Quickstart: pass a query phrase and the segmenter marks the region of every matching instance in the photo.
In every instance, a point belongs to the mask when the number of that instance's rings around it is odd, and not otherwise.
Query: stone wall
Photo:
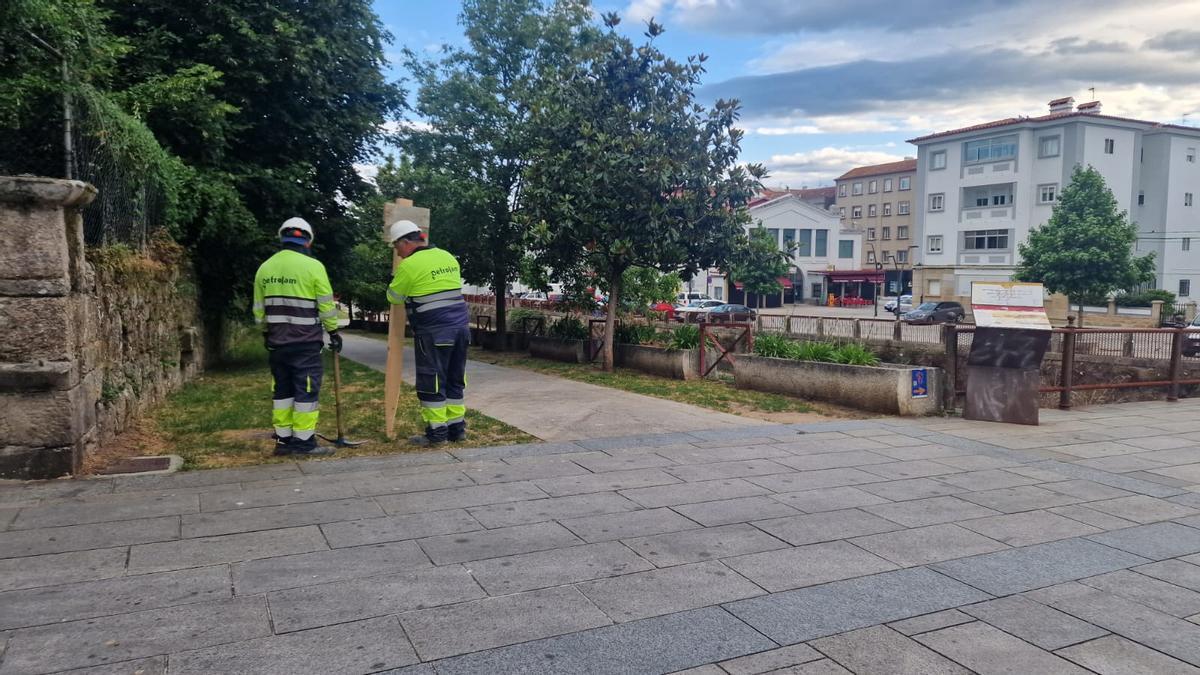
[[[81,182],[28,177],[0,177],[0,323],[4,328],[0,335],[0,478],[50,478],[78,472],[88,451],[125,428],[133,417],[198,371],[203,360],[194,288],[179,250],[167,242],[157,242],[146,253],[117,249],[85,251],[79,211],[97,195],[94,188]]]

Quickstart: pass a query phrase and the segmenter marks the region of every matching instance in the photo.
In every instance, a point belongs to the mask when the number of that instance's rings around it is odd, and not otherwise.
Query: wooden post
[[[1068,316],[1068,326],[1063,334],[1061,371],[1060,376],[1060,385],[1063,389],[1060,393],[1059,410],[1071,410],[1071,391],[1073,383],[1073,377],[1075,346],[1075,340],[1074,317]]]
[[[944,364],[943,402],[943,407],[946,412],[953,413],[956,407],[957,399],[958,342],[957,325],[948,322],[943,328],[943,333],[945,360]]]
[[[389,316],[387,359],[385,373],[385,433],[389,439],[395,439],[396,429],[396,413],[398,408],[403,370],[403,351],[406,327],[406,314],[403,306],[392,306]],[[430,211],[426,208],[414,207],[412,200],[399,198],[393,202],[384,204],[384,233],[396,220],[409,220],[417,224],[424,232],[428,233],[430,221]],[[393,253],[393,272],[400,261],[397,255]]]
[[[1172,340],[1172,350],[1170,362],[1170,382],[1167,399],[1170,403],[1178,401],[1183,338],[1185,333],[1184,328],[1176,328],[1173,333]]]

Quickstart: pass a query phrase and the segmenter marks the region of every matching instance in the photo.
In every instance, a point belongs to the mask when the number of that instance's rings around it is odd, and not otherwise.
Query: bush
[[[516,308],[507,314],[506,321],[510,332],[514,330],[524,332],[523,320],[538,318],[545,320],[545,314],[539,311],[526,308]]]
[[[677,327],[671,331],[664,334],[667,338],[665,347],[669,350],[689,350],[699,347],[700,339],[700,331],[698,326],[694,325],[683,325]]]
[[[617,326],[614,337],[616,343],[634,345],[639,345],[653,343],[656,339],[658,335],[657,329],[652,325],[627,323]]]
[[[581,320],[573,316],[565,316],[552,323],[547,330],[547,336],[563,340],[583,340],[588,338],[588,330]]]
[[[798,343],[778,335],[765,334],[757,337],[754,343],[754,352],[756,355],[776,358],[797,358],[794,356]]]
[[[808,361],[873,366],[879,363],[878,357],[866,347],[856,343],[850,343],[838,346],[832,343],[815,341],[798,342],[776,335],[766,334],[755,338],[754,353],[760,356]]]
[[[830,363],[837,362],[838,348],[835,344],[824,342],[814,342],[810,341],[799,344],[795,354],[792,358],[809,361]]]
[[[849,365],[872,366],[879,364],[879,359],[875,354],[865,347],[857,343],[850,343],[840,346],[836,351],[835,362]]]
[[[1165,303],[1173,303],[1177,300],[1175,294],[1165,290],[1159,289],[1152,289],[1132,294],[1122,292],[1115,296],[1116,305],[1124,307],[1150,307],[1153,300],[1159,300]]]

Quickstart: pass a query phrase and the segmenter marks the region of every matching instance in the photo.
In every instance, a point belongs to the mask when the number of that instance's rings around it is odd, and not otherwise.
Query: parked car
[[[906,294],[895,298],[888,298],[884,305],[884,310],[898,315],[913,310],[911,294]]]
[[[1193,357],[1200,356],[1200,314],[1187,325],[1182,346],[1182,355],[1189,357]]]
[[[722,301],[708,299],[706,300],[696,300],[692,301],[686,306],[677,308],[676,313],[676,319],[685,323],[692,323],[702,320],[702,316],[714,307],[725,305]]]
[[[713,323],[729,323],[754,321],[756,318],[756,311],[747,306],[734,304],[725,304],[714,307],[701,317],[701,321]]]
[[[694,301],[705,300],[711,300],[712,298],[708,295],[704,293],[688,291],[689,292],[681,292],[677,295],[675,303],[676,307],[682,307],[687,305]]]
[[[901,318],[906,322],[912,324],[929,324],[961,321],[967,312],[959,302],[943,301],[945,302],[925,302],[908,312],[903,314]]]

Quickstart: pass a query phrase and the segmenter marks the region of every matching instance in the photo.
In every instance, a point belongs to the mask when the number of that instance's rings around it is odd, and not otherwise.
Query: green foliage
[[[695,91],[703,71],[704,56],[691,57],[682,63],[669,59],[652,42],[664,29],[651,21],[645,44],[637,46],[615,31],[616,14],[604,16],[609,30],[587,47],[584,55],[561,74],[532,108],[532,158],[524,174],[523,193],[533,255],[560,280],[596,278],[610,296],[603,364],[608,371],[613,367],[612,326],[624,291],[621,283],[628,268],[644,267],[688,277],[705,268],[722,265],[748,216],[745,208],[764,173],[760,166],[742,166],[737,162],[743,132],[736,128],[738,103],[720,100],[707,110],[696,101]]]
[[[525,323],[525,319],[541,319],[544,323],[546,316],[543,312],[526,308],[516,308],[509,314],[508,329],[516,331],[523,331],[531,327],[536,328],[534,321],[529,321],[528,327]]]
[[[547,331],[547,336],[564,340],[583,340],[588,338],[588,330],[581,320],[573,316],[564,316],[551,323]]]
[[[1118,207],[1116,200],[1098,170],[1076,166],[1070,183],[1062,191],[1049,220],[1043,225],[1032,229],[1027,242],[1020,243],[1018,248],[1022,262],[1015,275],[1018,280],[1043,283],[1048,291],[1064,294],[1073,299],[1106,295],[1117,289],[1132,288],[1153,278],[1154,266],[1153,253],[1139,258],[1132,255],[1138,229]]]
[[[650,344],[656,341],[658,336],[658,330],[653,326],[645,324],[631,323],[622,323],[617,326],[615,333],[615,342],[620,344],[637,345]]]
[[[437,60],[426,60],[412,49],[405,49],[405,64],[418,88],[413,111],[424,123],[404,125],[394,137],[405,156],[394,169],[381,171],[377,181],[385,198],[404,196],[422,204],[437,204],[431,238],[457,256],[466,281],[491,286],[498,300],[517,275],[524,252],[525,222],[513,217],[523,206],[522,171],[529,163],[533,137],[541,131],[532,122],[534,102],[545,97],[545,91],[578,50],[590,42],[589,9],[586,0],[558,0],[549,5],[541,0],[465,0],[460,17],[466,36],[466,46],[445,49]],[[497,325],[504,330],[503,304],[497,303]]]
[[[837,362],[838,354],[838,346],[831,343],[811,341],[798,343],[794,350],[793,354],[790,358],[801,360],[821,362]]]
[[[642,267],[631,267],[623,272],[621,286],[622,290],[621,309],[627,310],[643,311],[652,304],[673,300],[677,296],[681,283],[680,277],[674,273],[662,273],[652,268]]]
[[[867,366],[879,365],[879,358],[866,347],[857,343],[834,344],[829,342],[813,341],[798,342],[778,335],[764,334],[755,337],[754,353],[760,356],[808,361]]]
[[[685,325],[676,327],[669,332],[666,347],[669,350],[687,350],[699,348],[700,343],[700,330],[698,325]]]
[[[391,276],[393,251],[383,240],[377,239],[355,245],[352,249],[342,276],[341,298],[367,313],[377,313],[389,310],[390,305],[386,295]]]
[[[1161,301],[1168,304],[1173,304],[1176,300],[1176,295],[1168,291],[1160,289],[1151,289],[1131,294],[1122,292],[1115,295],[1114,299],[1116,304],[1123,307],[1151,307],[1153,301]]]
[[[742,283],[745,291],[756,295],[760,306],[765,295],[778,294],[783,290],[778,278],[787,274],[791,250],[781,250],[773,237],[761,224],[749,231],[749,236],[740,236],[733,252],[730,268],[731,278]]]
[[[760,356],[779,358],[792,358],[798,343],[778,335],[768,333],[756,336],[754,342],[754,353]]]
[[[847,343],[839,346],[836,350],[834,362],[849,365],[872,366],[877,365],[879,361],[878,357],[872,352],[861,344],[855,343]]]

